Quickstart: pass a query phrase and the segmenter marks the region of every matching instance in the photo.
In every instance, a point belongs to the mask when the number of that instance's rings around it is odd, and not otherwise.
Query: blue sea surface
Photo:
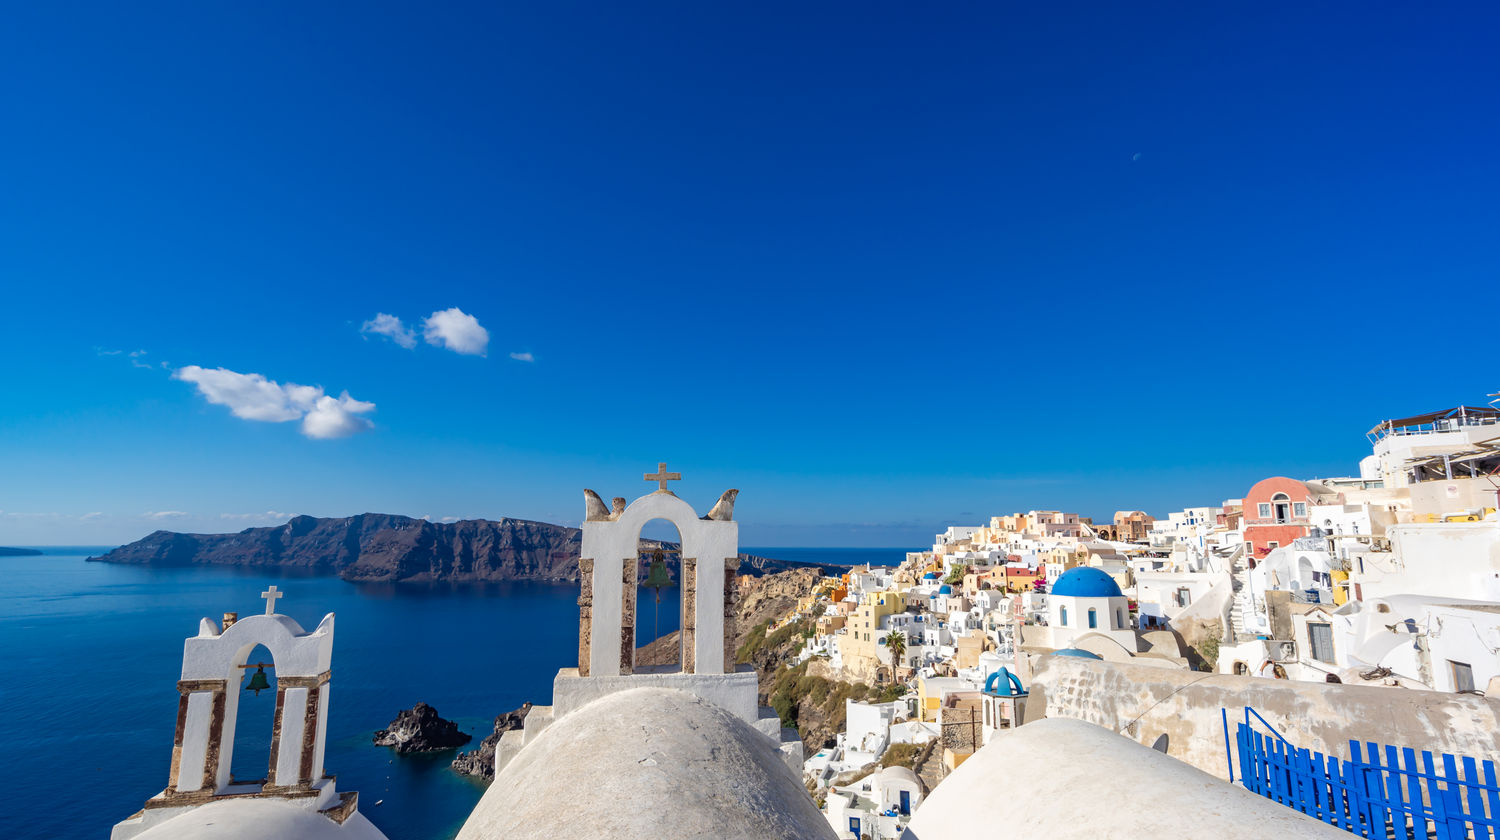
[[[740,547],[742,553],[788,561],[815,563],[853,567],[866,565],[894,567],[904,562],[907,552],[926,550],[915,548],[841,548],[789,547]]]
[[[441,840],[454,835],[483,792],[486,783],[455,774],[447,767],[455,752],[402,757],[371,743],[372,733],[418,701],[428,702],[474,737],[469,749],[492,730],[493,717],[529,701],[548,704],[556,670],[577,664],[578,586],[523,583],[418,586],[351,583],[335,577],[301,577],[232,568],[163,568],[84,562],[106,548],[45,548],[45,556],[0,557],[0,746],[0,786],[7,806],[0,810],[0,839],[100,840],[167,783],[177,705],[183,640],[196,634],[200,618],[236,610],[243,616],[265,611],[259,593],[272,583],[287,594],[276,607],[311,631],[328,611],[336,616],[326,766],[342,790],[359,790],[361,810],[393,840]],[[275,691],[243,695],[232,767],[239,778],[264,777]],[[641,595],[640,643],[649,642],[655,621],[655,600],[648,590]],[[660,632],[677,629],[677,589],[662,592]]]
[[[200,618],[234,610],[245,616],[265,611],[259,594],[273,583],[287,595],[276,606],[311,631],[328,611],[336,614],[326,766],[343,790],[359,790],[361,810],[393,840],[442,840],[453,837],[483,792],[486,783],[453,773],[448,766],[456,751],[402,757],[371,743],[372,733],[418,701],[428,702],[474,737],[469,749],[492,730],[493,717],[527,702],[550,703],[552,677],[577,661],[578,586],[534,583],[412,585],[348,582],[338,578],[220,567],[153,567],[84,562],[107,547],[46,547],[44,556],[0,557],[0,746],[0,786],[10,807],[0,809],[0,839],[100,840],[167,784],[184,638],[196,635]],[[264,777],[275,692],[242,695],[231,768],[239,779]],[[900,563],[907,549],[745,548],[760,556],[843,565]],[[642,590],[638,644],[678,628],[678,589],[663,590],[659,613],[652,593]]]

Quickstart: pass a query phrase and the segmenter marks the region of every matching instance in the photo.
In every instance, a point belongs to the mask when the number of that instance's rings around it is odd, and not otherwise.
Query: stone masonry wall
[[[1049,716],[1081,719],[1126,735],[1150,747],[1166,736],[1166,753],[1223,779],[1228,776],[1222,708],[1229,712],[1230,739],[1246,705],[1254,709],[1294,745],[1347,759],[1349,739],[1491,759],[1500,756],[1500,701],[1474,696],[1386,687],[1300,682],[1217,674],[1054,656],[1034,658],[1024,722]]]

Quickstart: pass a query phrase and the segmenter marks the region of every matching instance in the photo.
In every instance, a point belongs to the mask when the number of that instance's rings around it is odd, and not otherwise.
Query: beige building
[[[1155,519],[1142,511],[1117,511],[1114,515],[1115,540],[1133,542],[1142,542],[1147,541]]]
[[[839,648],[845,669],[862,674],[873,674],[878,667],[889,664],[880,657],[885,647],[876,644],[876,640],[882,619],[890,615],[904,611],[905,607],[903,596],[897,592],[881,591],[868,593],[851,614],[845,628],[845,634],[839,637]]]

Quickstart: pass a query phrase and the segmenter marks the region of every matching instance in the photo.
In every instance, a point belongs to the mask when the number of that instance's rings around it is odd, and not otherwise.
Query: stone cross
[[[681,480],[681,474],[674,472],[670,473],[666,471],[666,462],[659,462],[658,467],[658,472],[654,474],[645,474],[642,480],[659,482],[659,491],[668,491],[667,481]]]
[[[268,590],[261,593],[261,597],[267,600],[266,615],[271,615],[275,614],[275,601],[280,598],[285,596],[285,592],[278,592],[276,585],[271,585]]]

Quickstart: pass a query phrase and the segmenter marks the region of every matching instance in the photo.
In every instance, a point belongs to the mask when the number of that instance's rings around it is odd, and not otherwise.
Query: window
[[[1454,691],[1475,691],[1471,666],[1466,663],[1456,662],[1450,660],[1449,663],[1454,685]]]
[[[1116,612],[1116,629],[1125,629],[1126,625],[1123,615],[1123,610],[1117,609]]]
[[[1293,516],[1300,518],[1307,518],[1307,504],[1302,502],[1293,503]]]
[[[1272,512],[1270,503],[1259,503],[1257,509],[1259,518],[1266,519],[1271,518]]]
[[[1097,613],[1096,609],[1090,608],[1088,611],[1088,627],[1092,629],[1097,628]]]
[[[1312,656],[1315,660],[1330,664],[1335,663],[1331,625],[1327,623],[1311,623],[1307,624]]]
[[[1269,541],[1267,544],[1267,552],[1272,551],[1279,548],[1279,542],[1275,541]]]
[[[1067,626],[1068,616],[1068,612],[1066,607],[1060,607],[1060,622],[1062,626]]]

